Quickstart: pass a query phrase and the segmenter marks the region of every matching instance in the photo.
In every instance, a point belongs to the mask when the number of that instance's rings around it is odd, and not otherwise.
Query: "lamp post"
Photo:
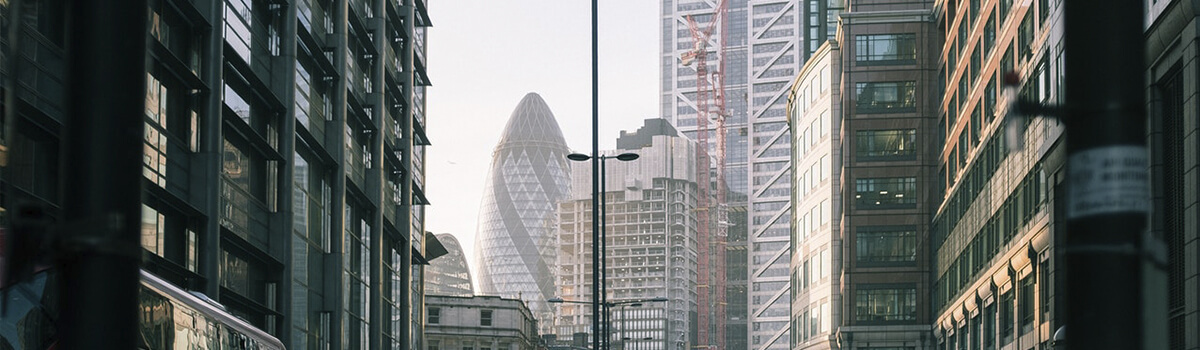
[[[591,42],[592,106],[592,154],[600,154],[599,147],[598,79],[599,75],[598,62],[598,0],[591,0]],[[592,306],[593,310],[592,325],[593,333],[593,350],[600,350],[600,341],[598,336],[601,325],[599,321],[599,317],[601,310],[601,298],[593,298]],[[598,237],[599,222],[593,218],[593,260],[600,255],[600,247],[594,243]],[[598,264],[593,263],[593,294],[600,294],[600,276]],[[593,194],[599,186],[600,181],[598,175],[592,171]],[[599,199],[594,194],[592,200],[594,214],[598,211]],[[598,168],[602,162],[597,158],[592,158],[592,169]]]
[[[622,305],[622,316],[624,316],[623,309],[625,305],[641,304],[647,302],[665,302],[669,300],[665,297],[653,297],[655,298],[634,299],[603,303],[603,311],[606,315],[610,311],[613,306]],[[595,303],[591,302],[566,300],[560,297],[555,297],[547,300],[548,303],[588,304]],[[623,339],[625,327],[624,322],[624,317],[622,317],[622,321],[621,334]],[[608,338],[610,333],[603,333],[604,338]],[[599,335],[593,337],[599,339]],[[593,315],[593,319],[596,319],[595,315]]]
[[[602,155],[596,156],[591,156],[579,153],[573,153],[566,156],[571,161],[593,161],[593,169],[595,169],[595,164],[599,163],[599,171],[592,174],[593,180],[599,182],[599,192],[593,191],[593,289],[598,297],[593,302],[598,305],[606,305],[607,301],[606,278],[607,274],[606,263],[606,195],[606,160],[613,159],[621,161],[630,161],[638,159],[639,155],[635,153],[624,153],[613,156]],[[593,316],[594,327],[593,325],[594,334],[610,334],[609,316],[599,308],[595,308]],[[593,345],[599,345],[596,349],[607,349],[607,339]],[[594,182],[593,189],[597,188]],[[603,321],[599,317],[604,317]]]

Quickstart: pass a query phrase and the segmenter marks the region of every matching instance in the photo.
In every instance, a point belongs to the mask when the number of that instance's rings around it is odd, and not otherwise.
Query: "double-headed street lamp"
[[[603,307],[602,312],[605,316],[610,316],[611,309],[615,306],[621,306],[623,310],[624,306],[639,306],[643,303],[650,302],[667,302],[669,299],[665,297],[653,297],[655,298],[632,299],[600,303]],[[611,327],[605,327],[603,333],[594,335],[595,339],[602,339],[601,346],[598,350],[610,350]],[[560,297],[555,297],[547,300],[547,302],[552,303],[587,304],[594,304],[592,302],[565,300]],[[625,339],[624,335],[626,327],[624,322],[625,314],[622,309],[621,340],[623,345]],[[593,319],[596,320],[596,315],[593,315]],[[650,339],[641,339],[645,341]]]
[[[610,326],[607,313],[601,312],[600,306],[607,304],[606,275],[606,225],[605,221],[606,195],[606,160],[613,159],[621,161],[630,161],[640,158],[637,153],[624,153],[614,156],[602,155],[594,156],[578,153],[573,153],[566,156],[569,160],[582,162],[592,160],[594,164],[599,163],[599,171],[592,171],[593,184],[599,183],[598,191],[593,186],[593,290],[596,297],[593,302],[593,329],[595,334],[608,334]],[[594,349],[606,348],[599,342],[594,342]],[[603,321],[600,317],[604,317]]]

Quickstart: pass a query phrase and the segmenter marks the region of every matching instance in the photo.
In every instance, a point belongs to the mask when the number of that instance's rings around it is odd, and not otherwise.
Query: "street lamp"
[[[602,303],[603,307],[603,313],[607,316],[613,307],[618,305],[622,307],[622,314],[621,337],[623,340],[625,328],[623,307],[627,306],[640,306],[646,302],[667,302],[669,299],[665,297],[653,297],[655,298],[633,299]],[[592,304],[593,302],[566,300],[560,297],[554,297],[546,300],[549,303],[586,304]],[[610,328],[606,328],[602,335],[605,340],[610,337]],[[601,339],[601,334],[597,334],[593,338]],[[605,346],[610,345],[606,341]],[[595,314],[592,319],[596,319]]]
[[[601,313],[599,305],[607,305],[606,278],[607,274],[606,263],[606,224],[605,220],[606,196],[606,160],[613,159],[621,161],[630,161],[638,159],[639,155],[635,153],[624,153],[613,156],[604,155],[594,156],[578,153],[573,153],[566,156],[571,161],[585,161],[592,160],[594,165],[599,162],[599,172],[593,171],[592,175],[594,182],[599,182],[599,192],[593,191],[593,270],[594,292],[600,298],[592,300],[595,306],[593,322],[599,325],[592,327],[597,334],[610,334],[610,327],[607,312]],[[597,343],[597,349],[607,349],[607,346]],[[596,198],[599,198],[599,203],[596,203]],[[604,317],[603,321],[598,317]]]

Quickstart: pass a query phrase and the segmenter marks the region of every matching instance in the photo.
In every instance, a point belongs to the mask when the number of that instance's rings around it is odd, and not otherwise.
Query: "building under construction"
[[[697,238],[699,224],[696,213],[695,142],[684,138],[664,119],[650,119],[635,133],[623,133],[617,141],[618,150],[608,153],[637,153],[640,158],[626,162],[610,159],[605,177],[607,257],[606,274],[610,342],[612,349],[685,350],[693,348],[697,314],[697,261],[705,257],[698,255]],[[587,183],[592,177],[591,167],[578,165],[571,168],[572,194],[559,205],[558,296],[567,301],[590,301],[593,290],[590,275],[592,268],[592,192]],[[560,337],[589,332],[592,324],[590,305],[566,302],[558,305],[554,330]],[[648,301],[663,297],[666,301]]]

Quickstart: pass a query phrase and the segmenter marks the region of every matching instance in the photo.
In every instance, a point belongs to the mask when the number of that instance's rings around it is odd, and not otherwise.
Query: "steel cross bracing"
[[[728,221],[725,194],[725,165],[726,147],[724,79],[724,60],[726,41],[725,18],[727,6],[724,0],[718,0],[706,28],[701,29],[693,16],[686,16],[688,28],[693,40],[693,49],[682,54],[680,58],[683,67],[696,63],[696,91],[697,179],[699,191],[697,203],[698,241],[699,250],[697,291],[698,317],[698,343],[693,347],[720,350],[724,350],[726,294],[725,258]],[[708,134],[709,117],[715,119],[715,168],[716,180],[715,187],[711,184]],[[708,68],[708,55],[714,30],[719,34],[716,44],[712,49],[716,52],[716,71],[710,74]],[[713,192],[715,190],[715,203],[710,203]],[[710,110],[710,97],[713,103]]]

